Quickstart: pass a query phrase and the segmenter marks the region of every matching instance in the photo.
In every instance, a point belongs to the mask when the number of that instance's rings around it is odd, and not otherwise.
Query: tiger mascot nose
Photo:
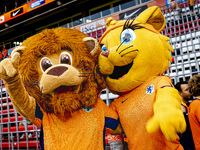
[[[108,58],[108,57],[110,50],[104,50],[106,51],[102,51],[101,55],[102,55]]]
[[[48,75],[57,76],[61,76],[64,72],[68,70],[68,67],[62,66],[57,66],[59,67],[55,67],[48,71],[47,73]]]

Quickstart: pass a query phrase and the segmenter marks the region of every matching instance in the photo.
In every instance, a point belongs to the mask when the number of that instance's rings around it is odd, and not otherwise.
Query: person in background
[[[182,82],[178,82],[175,86],[175,87],[178,91],[180,96],[181,96],[182,100],[181,105],[181,109],[184,115],[187,126],[186,131],[178,136],[180,136],[180,142],[184,149],[185,150],[195,150],[195,148],[194,144],[191,130],[189,121],[188,116],[188,111],[190,103],[189,101],[192,100],[192,96],[189,91],[188,87],[188,83],[185,81],[180,81]]]
[[[200,74],[196,74],[198,75],[194,75],[189,81],[188,85],[189,91],[194,97],[194,98],[189,107],[188,115],[191,128],[193,138],[196,150],[200,150]]]
[[[3,50],[3,58],[4,58],[8,57],[8,51],[5,47],[4,45]]]
[[[25,137],[25,132],[21,133],[19,133],[20,140],[21,139]],[[21,122],[19,122],[19,126],[25,126],[25,122],[23,121]],[[28,132],[28,137],[31,138],[32,137],[32,133]]]
[[[26,133],[19,133],[19,137],[20,139],[24,138],[25,134]],[[17,126],[25,126],[25,123],[23,122],[19,122],[19,125]]]
[[[171,12],[174,10],[175,10],[175,14],[174,12],[175,16],[175,19],[178,20],[181,18],[181,8],[180,4],[176,1],[175,0],[171,0],[172,5],[170,13]]]
[[[0,53],[0,61],[3,60],[3,55],[1,50]]]
[[[194,14],[194,0],[188,0],[188,2],[189,8],[193,16]]]

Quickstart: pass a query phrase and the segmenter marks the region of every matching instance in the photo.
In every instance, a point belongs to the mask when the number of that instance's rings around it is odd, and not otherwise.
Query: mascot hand
[[[169,106],[164,106],[160,109],[162,109],[162,111],[158,111],[160,112],[155,114],[154,115],[147,123],[146,127],[148,132],[151,133],[152,133],[159,130],[160,129],[168,141],[175,141],[177,138],[177,133],[182,133],[185,131],[186,127],[186,125],[184,117],[182,112],[181,111],[181,110],[173,108],[169,108]]]
[[[15,52],[12,57],[13,58],[7,58],[2,61],[1,60],[0,67],[0,79],[1,77],[4,81],[8,82],[6,81],[10,81],[15,78],[15,77],[18,73],[18,69],[20,57],[20,54],[17,52]]]
[[[110,51],[103,51],[99,56],[99,69],[101,73],[105,75],[106,74],[107,75],[112,74],[112,73],[114,69],[114,65],[110,62],[108,58],[109,52]]]

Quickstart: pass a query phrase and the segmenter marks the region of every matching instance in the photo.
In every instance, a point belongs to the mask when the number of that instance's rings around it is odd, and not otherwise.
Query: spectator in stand
[[[175,87],[178,91],[180,96],[181,96],[182,100],[181,105],[181,109],[184,115],[187,126],[186,131],[180,135],[179,134],[180,138],[180,142],[184,149],[185,150],[195,150],[195,148],[194,144],[191,130],[188,118],[188,111],[190,103],[189,101],[192,100],[192,96],[189,91],[188,87],[188,83],[185,81],[180,81],[182,82],[178,82],[175,86]]]
[[[19,135],[20,139],[24,138],[25,134],[26,133],[19,133]],[[19,128],[21,126],[25,126],[25,123],[23,122],[19,122],[19,126],[18,124]]]
[[[189,8],[193,16],[194,14],[194,0],[188,0],[188,2]]]
[[[194,142],[196,150],[200,150],[200,74],[196,74],[198,75],[195,75],[190,79],[188,84],[189,88],[189,92],[195,97],[191,103],[189,107],[188,115],[191,129]]]
[[[20,139],[24,138],[25,134],[26,133],[19,133],[19,135]],[[19,122],[19,126],[25,126],[25,122],[21,121],[23,122]],[[29,138],[32,137],[32,133],[28,132],[28,136]]]
[[[174,15],[175,13],[175,19],[178,20],[181,18],[181,8],[180,4],[176,1],[175,0],[171,0],[172,5],[170,13],[171,12],[174,10],[175,11]]]
[[[8,57],[8,51],[5,47],[4,45],[3,50],[3,58],[4,58]]]
[[[3,60],[3,55],[1,50],[0,53],[0,61]]]

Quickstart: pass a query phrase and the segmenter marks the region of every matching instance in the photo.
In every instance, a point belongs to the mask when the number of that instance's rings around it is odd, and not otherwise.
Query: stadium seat
[[[15,116],[14,117],[10,117],[10,120],[9,117],[3,118],[3,123],[9,122],[13,122],[18,120],[19,121],[23,121],[23,117],[22,116],[18,116],[17,120]],[[1,119],[0,122],[1,124]]]

